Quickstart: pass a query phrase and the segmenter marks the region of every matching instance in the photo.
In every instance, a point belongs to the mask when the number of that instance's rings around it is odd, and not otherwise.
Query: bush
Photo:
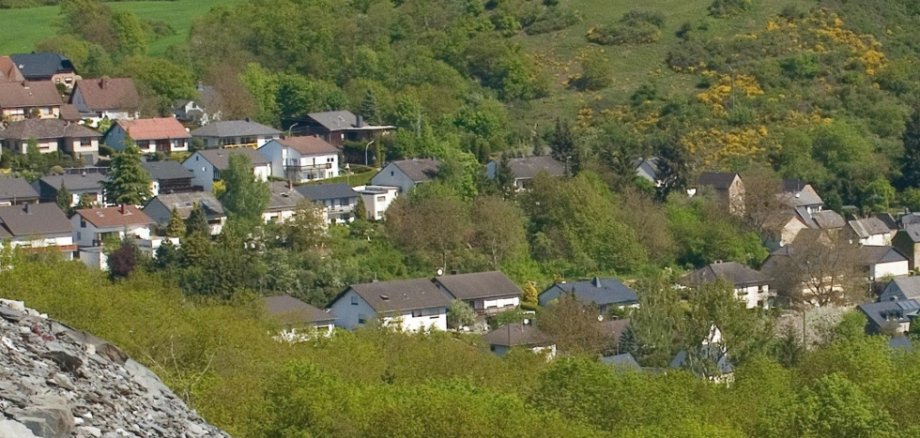
[[[577,12],[570,10],[557,7],[553,7],[547,9],[541,14],[531,23],[524,28],[525,33],[532,35],[547,33],[567,28],[580,22],[582,18]]]
[[[611,85],[613,81],[613,72],[609,62],[602,54],[591,54],[581,62],[582,74],[576,79],[571,82],[571,85],[580,90],[599,90],[607,87]]]
[[[587,41],[597,44],[604,45],[639,44],[657,42],[661,36],[661,28],[664,24],[664,15],[659,12],[654,11],[632,10],[623,15],[617,23],[608,25],[601,28],[590,28],[586,36]]]
[[[709,14],[714,17],[718,17],[722,18],[738,14],[749,10],[752,5],[752,0],[714,0],[708,8]]]

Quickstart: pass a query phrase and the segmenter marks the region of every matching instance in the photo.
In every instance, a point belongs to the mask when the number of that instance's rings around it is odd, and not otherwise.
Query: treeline
[[[732,386],[712,384],[685,371],[651,372],[617,371],[589,356],[564,358],[551,362],[522,350],[501,360],[473,337],[443,333],[413,335],[370,329],[294,345],[271,341],[271,331],[279,328],[258,311],[258,299],[240,294],[231,302],[191,299],[158,278],[141,273],[114,283],[77,262],[63,262],[41,256],[36,260],[4,256],[4,266],[14,266],[0,272],[0,297],[19,299],[61,321],[114,342],[133,357],[151,368],[208,420],[236,436],[332,435],[337,436],[522,436],[817,436],[913,436],[920,433],[920,399],[909,383],[920,377],[920,352],[888,349],[886,338],[863,335],[863,319],[853,313],[829,331],[823,343],[806,352],[779,341],[737,366]]]

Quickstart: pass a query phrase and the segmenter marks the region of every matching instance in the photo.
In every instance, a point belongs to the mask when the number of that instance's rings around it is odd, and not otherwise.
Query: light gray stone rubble
[[[23,302],[0,299],[0,438],[67,437],[95,438],[136,437],[228,437],[225,433],[207,423],[162,383],[153,372],[129,358],[115,346],[99,338],[56,322],[34,310],[26,308]]]

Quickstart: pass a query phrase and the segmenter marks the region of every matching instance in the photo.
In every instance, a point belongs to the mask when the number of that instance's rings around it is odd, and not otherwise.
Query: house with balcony
[[[59,118],[63,101],[57,88],[51,81],[40,81],[34,82],[25,81],[21,82],[0,82],[0,121],[18,121],[31,118],[50,119]]]
[[[469,273],[438,276],[433,281],[438,288],[454,299],[465,302],[479,314],[493,314],[514,309],[519,305],[522,291],[512,280],[499,271]]]
[[[333,111],[310,113],[303,119],[289,122],[285,124],[291,131],[297,134],[318,136],[336,147],[342,147],[347,141],[368,142],[393,132],[396,128],[393,126],[368,123],[361,115],[357,115],[345,110]]]
[[[72,238],[71,225],[63,211],[54,203],[46,203],[36,204],[29,203],[20,205],[13,205],[0,207],[0,242],[9,242],[12,247],[33,251],[57,251],[62,253],[65,259],[70,260],[76,248]]]
[[[0,175],[0,206],[19,205],[29,203],[36,204],[39,200],[39,193],[23,178]]]
[[[86,169],[68,169],[68,173],[60,175],[50,175],[42,177],[36,184],[42,202],[56,202],[58,193],[62,187],[67,189],[71,196],[71,206],[77,206],[82,198],[94,205],[101,206],[105,205],[104,188],[107,176],[102,168],[88,168]]]
[[[282,133],[277,129],[245,119],[247,120],[221,121],[214,121],[192,131],[191,132],[192,137],[201,140],[206,148],[229,148],[244,147],[256,149],[273,140],[279,139]]]
[[[104,77],[99,79],[91,79],[77,80],[71,95],[69,103],[73,105],[83,118],[91,119],[95,124],[104,119],[115,120],[131,120],[139,118],[140,98],[132,78],[112,78]]]
[[[186,159],[181,165],[193,172],[192,185],[200,186],[206,191],[213,191],[213,182],[222,180],[221,173],[229,168],[229,156],[240,154],[249,158],[255,178],[260,181],[267,181],[271,173],[271,164],[255,149],[244,147],[245,148],[222,149],[208,149],[197,151]]]
[[[82,79],[78,74],[72,62],[67,58],[57,53],[45,52],[35,52],[26,54],[12,54],[10,57],[24,78],[29,81],[50,81],[55,84],[60,84],[65,86],[68,90],[73,88],[76,81]]]
[[[179,162],[170,160],[164,160],[160,161],[146,161],[141,164],[150,177],[151,181],[151,192],[153,197],[163,194],[201,190],[201,188],[192,185],[193,173]]]
[[[769,288],[769,277],[765,274],[736,262],[723,262],[719,261],[696,270],[684,277],[681,282],[683,286],[693,288],[719,281],[724,281],[730,284],[734,290],[737,299],[743,302],[748,309],[757,308],[770,309],[777,293]]]
[[[219,235],[226,223],[227,217],[222,205],[212,192],[205,191],[161,194],[149,200],[143,208],[143,212],[154,221],[160,229],[165,229],[168,225],[173,210],[176,210],[182,220],[186,221],[194,209],[200,206],[205,214],[211,236]]]
[[[447,310],[451,303],[451,298],[436,287],[432,281],[426,278],[420,279],[384,281],[351,285],[344,290],[327,306],[336,317],[335,325],[351,330],[367,325],[375,321],[383,326],[394,327],[404,331],[447,330]]]
[[[383,220],[385,217],[385,213],[389,207],[398,197],[399,191],[399,187],[365,185],[367,186],[357,186],[353,188],[361,197],[363,201],[365,209],[366,217],[371,220]]]
[[[101,247],[108,239],[122,240],[127,238],[149,240],[151,235],[151,229],[156,223],[141,210],[131,205],[120,205],[113,207],[105,207],[82,209],[78,209],[70,219],[74,243],[79,247]]]
[[[339,176],[339,150],[319,137],[307,136],[271,140],[257,150],[271,163],[273,177],[281,178],[298,183],[335,177]]]
[[[28,119],[10,123],[5,126],[0,125],[0,142],[4,149],[16,154],[27,154],[29,142],[34,140],[40,153],[48,153],[65,152],[89,165],[94,164],[98,158],[99,143],[101,136],[98,132],[83,125],[58,119]]]
[[[343,183],[333,184],[305,185],[296,187],[296,189],[304,198],[317,204],[322,210],[327,224],[333,224],[338,223],[343,224],[353,222],[355,215],[355,208],[357,207],[359,196],[352,187]]]
[[[141,152],[147,154],[161,153],[168,154],[188,151],[191,136],[181,123],[173,117],[161,118],[140,119],[132,120],[117,120],[104,135],[104,143],[117,151],[123,151],[132,140]]]

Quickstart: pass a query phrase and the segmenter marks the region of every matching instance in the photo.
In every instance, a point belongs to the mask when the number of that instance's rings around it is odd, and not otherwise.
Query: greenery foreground
[[[140,271],[116,282],[77,263],[42,257],[27,259],[17,255],[2,261],[13,268],[0,272],[0,296],[21,300],[59,320],[110,340],[150,368],[208,420],[236,436],[684,436],[688,437],[775,436],[917,436],[920,432],[920,394],[907,384],[920,378],[920,352],[888,349],[886,338],[863,335],[861,318],[852,314],[830,332],[827,343],[791,355],[783,341],[737,366],[734,383],[728,386],[710,383],[684,371],[636,372],[617,370],[597,362],[594,357],[564,357],[547,363],[543,357],[518,351],[503,359],[494,355],[475,337],[450,333],[404,334],[373,328],[294,345],[272,341],[271,332],[278,327],[262,313],[254,296],[238,295],[230,302],[190,298],[156,275]]]

